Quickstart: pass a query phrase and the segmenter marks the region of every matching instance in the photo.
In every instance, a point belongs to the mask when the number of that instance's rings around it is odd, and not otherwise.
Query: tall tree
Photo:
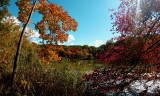
[[[0,5],[0,21],[2,21],[2,20],[5,16],[9,14],[7,6],[9,6],[10,0],[1,0]]]
[[[15,76],[17,68],[17,65],[19,60],[19,56],[21,49],[22,42],[24,34],[25,29],[28,24],[32,22],[30,21],[32,14],[36,11],[37,11],[43,16],[42,20],[35,25],[35,28],[40,31],[39,32],[43,41],[43,44],[48,46],[47,47],[44,46],[44,49],[42,49],[42,53],[45,52],[47,52],[47,54],[49,58],[45,58],[46,60],[45,61],[53,59],[53,56],[57,56],[54,51],[48,45],[51,45],[51,47],[52,48],[52,45],[56,44],[57,44],[59,40],[62,43],[68,40],[68,35],[65,33],[70,30],[76,31],[78,24],[75,20],[70,17],[66,11],[65,12],[62,6],[58,7],[60,6],[57,5],[49,2],[48,4],[46,0],[18,0],[16,3],[19,8],[19,15],[18,17],[21,22],[22,20],[23,25],[23,29],[21,34],[18,46],[15,60],[14,65],[12,77],[12,83],[13,83]],[[45,54],[39,57],[42,57],[42,62],[44,58],[43,57],[47,55]],[[46,51],[44,51],[45,49]],[[34,2],[31,2],[32,1]]]
[[[28,14],[28,19],[27,20],[23,26],[22,32],[20,36],[20,39],[18,43],[16,54],[14,62],[13,70],[11,80],[11,84],[15,83],[14,82],[14,80],[17,70],[17,65],[19,61],[19,59],[21,48],[24,35],[25,31],[26,28],[30,20],[33,13],[35,7],[36,1],[33,1],[33,6],[31,8],[30,13],[27,14],[26,12],[27,16]],[[27,3],[27,2],[26,1],[26,3]],[[21,4],[21,6],[22,6],[22,5]],[[27,17],[26,16],[26,18],[27,18]]]
[[[157,74],[160,72],[160,46],[159,48],[160,40],[160,9],[158,6],[160,5],[160,1],[158,0],[120,0],[121,2],[119,8],[118,6],[118,10],[111,15],[111,18],[114,20],[113,25],[112,31],[120,34],[120,36],[116,38],[113,38],[117,41],[114,44],[110,45],[108,49],[104,52],[101,53],[97,55],[99,59],[98,61],[107,63],[108,64],[113,65],[108,69],[103,69],[105,70],[100,69],[95,71],[96,74],[86,75],[87,79],[92,80],[92,78],[95,82],[96,86],[98,86],[102,92],[106,93],[110,91],[117,92],[121,92],[125,90],[127,87],[129,91],[129,88],[130,84],[135,82],[135,81],[145,77],[144,74],[146,73],[150,73],[154,74],[153,77],[146,76],[145,80],[154,80],[158,80],[159,78]],[[98,82],[104,82],[104,84],[98,84]],[[157,70],[149,70],[152,69],[152,68]],[[97,80],[96,78],[101,78]],[[119,81],[119,83],[116,82]],[[96,75],[99,74],[101,75]],[[147,87],[146,90],[148,89]]]
[[[1,0],[0,3],[0,31],[3,30],[3,26],[1,25],[3,25],[1,21],[2,21],[2,19],[11,14],[8,12],[8,8],[7,7],[9,6],[10,2],[10,0]]]
[[[160,63],[158,59],[155,62],[153,59],[151,63],[150,60],[152,58],[159,58],[159,56],[157,53],[155,56],[155,53],[159,51],[160,35],[159,37],[160,31],[159,32],[160,26],[160,10],[158,6],[159,6],[160,2],[159,0],[143,0],[140,2],[139,2],[136,0],[122,0],[117,13],[116,11],[113,16],[115,21],[113,24],[114,24],[112,31],[120,33],[120,36],[116,38],[117,42],[115,45],[115,47],[112,47],[112,51],[116,54],[113,54],[111,51],[110,56],[103,57],[105,58],[100,60],[105,60],[103,59],[110,61],[117,62],[118,64],[118,61],[114,61],[119,59],[119,63],[133,64],[132,60],[133,61],[137,61],[138,62],[134,62],[135,64],[139,64],[138,63],[143,61],[147,62],[151,64],[155,64]],[[152,52],[155,57],[147,54],[151,54]],[[104,53],[107,55],[109,55],[109,52],[108,54]],[[148,57],[148,60],[145,58]],[[111,59],[116,58],[113,60],[111,60]],[[143,3],[146,2],[148,3]]]

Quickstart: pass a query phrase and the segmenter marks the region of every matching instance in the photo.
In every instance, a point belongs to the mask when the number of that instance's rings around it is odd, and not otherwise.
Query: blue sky
[[[112,21],[110,20],[110,16],[111,12],[107,10],[114,8],[116,10],[119,4],[119,0],[50,0],[50,2],[56,3],[59,5],[63,6],[66,11],[68,11],[69,15],[73,18],[78,22],[78,30],[75,32],[68,32],[70,35],[70,42],[67,42],[64,44],[69,45],[73,44],[77,45],[81,45],[98,46],[103,43],[104,43],[108,40],[109,40],[114,36],[110,31],[112,25]],[[13,16],[17,17],[18,15],[18,8],[15,4],[15,0],[11,0],[11,3],[9,7],[9,11],[11,12]],[[34,22],[38,21],[41,17],[36,14],[32,17],[32,21]],[[29,26],[34,29],[32,25]]]

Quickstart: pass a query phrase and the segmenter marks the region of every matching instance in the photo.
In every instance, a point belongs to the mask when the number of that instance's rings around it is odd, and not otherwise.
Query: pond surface
[[[69,63],[73,63],[71,64],[77,63],[82,65],[86,65],[95,67],[99,67],[104,66],[104,67],[108,64],[98,62],[95,60],[80,60],[73,59],[69,60]]]
[[[94,69],[100,67],[105,67],[108,65],[106,64],[97,62],[96,60],[80,60],[72,59],[68,61],[68,65],[72,64],[70,65],[74,66],[78,66],[82,68],[79,68],[82,70],[80,71],[84,71],[81,73],[89,73],[93,72]]]

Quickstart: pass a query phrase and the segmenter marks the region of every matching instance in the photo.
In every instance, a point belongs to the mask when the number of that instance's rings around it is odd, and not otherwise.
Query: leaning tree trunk
[[[35,5],[37,0],[35,0],[33,4],[33,6],[30,13],[27,21],[25,25],[24,23],[24,26],[22,30],[22,32],[20,36],[20,38],[18,44],[15,58],[14,62],[12,75],[11,80],[11,86],[14,82],[14,80],[16,76],[17,68],[17,67],[19,60],[20,53],[22,44],[25,31],[26,28],[30,20],[32,15],[35,8]]]

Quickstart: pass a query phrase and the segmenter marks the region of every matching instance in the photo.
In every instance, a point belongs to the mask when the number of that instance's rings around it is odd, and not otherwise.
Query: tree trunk
[[[35,6],[37,0],[35,0],[33,4],[33,6],[31,10],[31,12],[26,23],[25,25],[24,23],[24,26],[22,30],[22,31],[18,44],[15,58],[14,62],[12,75],[11,80],[11,86],[14,82],[14,80],[16,76],[17,68],[17,67],[19,60],[20,53],[22,44],[25,31],[26,28],[30,20],[34,10]]]

